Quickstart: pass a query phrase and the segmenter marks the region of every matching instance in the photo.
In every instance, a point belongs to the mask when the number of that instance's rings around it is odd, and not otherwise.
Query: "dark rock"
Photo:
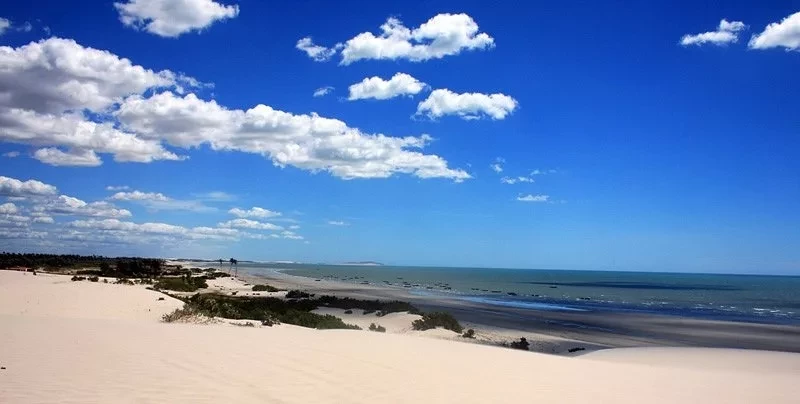
[[[572,353],[585,350],[585,348],[581,347],[575,347],[577,348],[572,348],[567,351],[570,353]]]
[[[164,297],[160,297],[159,296],[158,301],[163,301],[166,299]]]

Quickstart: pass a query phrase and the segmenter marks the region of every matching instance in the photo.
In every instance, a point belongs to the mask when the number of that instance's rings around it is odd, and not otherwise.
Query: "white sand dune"
[[[0,403],[241,403],[466,403],[511,402],[574,403],[796,403],[800,355],[769,352],[702,349],[632,349],[605,351],[573,359],[480,345],[395,334],[340,330],[320,331],[291,326],[246,328],[227,325],[164,324],[157,319],[181,304],[173,299],[158,301],[160,294],[134,286],[69,281],[67,277],[45,276],[0,271],[0,367]]]

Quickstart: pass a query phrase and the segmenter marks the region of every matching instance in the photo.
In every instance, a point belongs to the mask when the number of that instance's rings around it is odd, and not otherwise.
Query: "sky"
[[[33,0],[6,4],[0,14],[0,250],[340,263],[367,260],[400,265],[788,274],[800,274],[800,1],[510,2],[456,1],[384,2],[364,1],[138,0],[66,2]]]

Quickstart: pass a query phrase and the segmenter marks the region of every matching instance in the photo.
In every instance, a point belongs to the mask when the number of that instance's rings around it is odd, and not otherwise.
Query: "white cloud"
[[[18,207],[14,204],[9,202],[8,203],[0,204],[0,214],[17,214],[19,211]]]
[[[138,29],[142,29],[150,33],[164,37],[176,37],[192,31],[200,31],[207,28],[215,22],[236,17],[240,11],[238,5],[226,5],[210,0],[128,0],[128,2],[118,2],[113,4],[119,13],[120,20],[124,25]]]
[[[224,228],[242,228],[258,230],[267,230],[276,231],[281,230],[284,228],[270,223],[259,222],[254,220],[239,218],[219,223],[218,226]]]
[[[730,22],[722,18],[719,24],[716,31],[707,32],[689,35],[689,34],[683,36],[679,43],[684,46],[711,44],[719,46],[723,46],[732,43],[738,42],[739,33],[748,27],[743,22],[737,21]]]
[[[290,225],[288,228],[291,230],[296,230],[300,229],[300,226],[298,225]]]
[[[549,195],[535,195],[529,194],[523,196],[521,195],[516,198],[518,201],[527,202],[548,202],[550,198]]]
[[[5,46],[0,47],[0,107],[25,109],[43,113],[57,113],[85,108],[100,113],[127,95],[143,93],[146,89],[172,87],[185,79],[168,70],[157,72],[132,64],[130,60],[119,57],[109,52],[81,46],[73,40],[53,37],[16,48]]]
[[[38,216],[33,218],[33,223],[51,224],[55,223],[55,222],[53,218],[49,216]]]
[[[29,32],[33,29],[33,25],[30,22],[26,21],[22,26],[18,27],[18,30],[25,32]]]
[[[107,186],[105,189],[108,191],[121,191],[128,190],[131,188],[128,186]]]
[[[167,201],[170,199],[164,195],[160,193],[149,193],[136,190],[130,192],[117,192],[109,198],[113,200],[128,201]]]
[[[33,211],[47,215],[66,215],[79,216],[116,218],[131,217],[131,212],[125,209],[120,209],[109,203],[104,201],[100,201],[88,203],[80,199],[65,195],[60,195],[56,198],[40,202],[33,207]]]
[[[339,51],[342,47],[342,44],[337,44],[330,48],[314,44],[311,37],[304,37],[297,41],[296,48],[304,52],[313,60],[319,62],[323,62],[327,61]]]
[[[18,151],[11,151],[9,152],[3,153],[3,157],[14,158],[20,156],[20,152]]]
[[[396,173],[411,174],[421,178],[445,177],[460,180],[471,178],[464,170],[449,169],[445,160],[435,155],[426,155],[418,151],[433,139],[428,136],[396,138],[378,134],[366,134],[336,119],[323,118],[316,114],[297,115],[277,110],[262,104],[247,110],[229,110],[212,101],[204,101],[191,94],[181,98],[170,92],[164,92],[148,98],[133,96],[126,99],[116,114],[123,127],[147,139],[162,139],[172,145],[187,148],[207,144],[214,150],[231,150],[259,154],[269,158],[279,167],[290,165],[310,171],[327,171],[340,178],[384,178]]]
[[[304,237],[293,232],[291,231],[285,230],[280,233],[281,237],[285,239],[299,240],[303,240],[305,238]]]
[[[195,200],[181,200],[171,198],[161,193],[149,192],[145,192],[135,190],[128,192],[118,192],[108,198],[112,200],[132,202],[140,204],[151,210],[183,210],[197,212],[207,212],[216,210],[215,208],[204,205],[201,201]]]
[[[778,47],[783,47],[787,50],[800,50],[800,12],[796,12],[783,19],[782,21],[769,24],[762,33],[754,35],[749,42],[748,46],[752,49],[766,49]]]
[[[223,229],[204,227],[187,228],[182,226],[156,222],[138,223],[123,221],[116,219],[89,219],[87,220],[77,220],[70,223],[70,226],[79,229],[88,229],[107,232],[106,235],[118,236],[127,235],[152,235],[169,236],[184,239],[199,239],[234,240],[242,234],[234,229]]]
[[[478,25],[468,14],[438,14],[417,28],[409,30],[398,18],[388,18],[386,22],[380,26],[381,33],[377,35],[370,32],[361,33],[346,42],[341,52],[342,56],[341,64],[346,65],[361,60],[393,60],[404,59],[417,62],[458,54],[465,50],[487,49],[494,47],[494,39],[485,33],[479,33]]]
[[[283,215],[279,212],[273,211],[259,207],[253,207],[249,210],[245,210],[238,208],[233,208],[228,211],[228,213],[241,218],[246,218],[250,217],[255,218],[269,218]]]
[[[213,202],[222,202],[235,200],[236,196],[223,191],[210,191],[212,192],[198,193],[192,194],[197,198]]]
[[[339,221],[331,220],[327,222],[329,225],[336,226],[349,226],[349,223],[343,221]]]
[[[500,182],[511,185],[518,183],[533,183],[535,179],[528,177],[523,176],[519,176],[517,177],[502,177]]]
[[[503,168],[502,163],[503,165],[506,161],[505,159],[501,157],[497,157],[494,163],[490,164],[490,166],[489,166],[495,173],[499,173],[503,172]]]
[[[479,119],[487,116],[497,120],[503,119],[518,107],[518,102],[512,97],[499,93],[492,94],[472,93],[456,93],[446,89],[436,89],[429,94],[428,98],[419,103],[416,115],[424,115],[432,119],[438,118],[445,115],[456,115],[466,120]]]
[[[72,166],[93,167],[101,165],[103,163],[93,150],[74,149],[64,152],[57,148],[43,148],[35,151],[33,157],[43,163],[55,166]]]
[[[57,187],[34,180],[21,181],[17,179],[3,176],[0,176],[0,195],[13,197],[36,196],[44,196],[55,195],[57,192]]]
[[[405,95],[414,95],[424,90],[428,85],[407,74],[403,73],[396,73],[391,79],[385,80],[377,76],[363,79],[361,82],[349,86],[349,100],[369,99],[371,98],[383,100]]]
[[[322,97],[332,92],[335,88],[331,86],[327,86],[316,89],[313,94],[313,97]]]

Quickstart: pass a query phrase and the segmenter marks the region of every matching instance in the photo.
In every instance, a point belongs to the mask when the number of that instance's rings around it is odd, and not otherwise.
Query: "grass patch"
[[[162,321],[169,323],[181,321],[187,319],[189,319],[198,315],[196,311],[189,307],[185,307],[183,308],[177,309],[170,313],[162,315]]]
[[[193,292],[201,288],[207,288],[208,286],[205,279],[197,277],[183,276],[184,277],[164,278],[159,279],[153,286],[154,289],[159,290],[167,290],[185,292]]]
[[[260,285],[255,285],[252,287],[252,291],[257,292],[263,291],[270,292],[277,292],[281,290],[279,289],[267,284],[258,284]]]
[[[453,316],[448,313],[440,312],[435,312],[424,314],[422,318],[412,322],[412,328],[415,330],[419,330],[423,331],[440,327],[459,333],[463,332],[463,328],[457,320]]]

